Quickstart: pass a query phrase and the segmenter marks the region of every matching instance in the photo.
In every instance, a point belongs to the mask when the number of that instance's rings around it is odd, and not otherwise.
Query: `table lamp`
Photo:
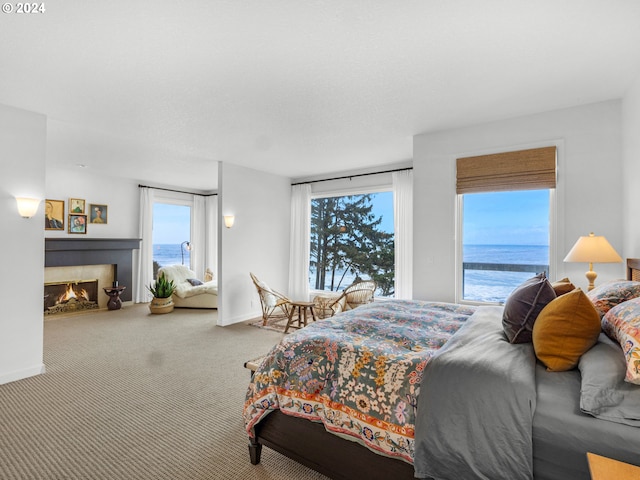
[[[595,236],[592,231],[588,236],[581,236],[563,260],[566,262],[576,262],[589,263],[589,271],[585,273],[589,283],[588,288],[589,291],[594,288],[594,282],[597,276],[596,272],[593,271],[593,263],[618,263],[623,260],[606,239],[604,236]]]

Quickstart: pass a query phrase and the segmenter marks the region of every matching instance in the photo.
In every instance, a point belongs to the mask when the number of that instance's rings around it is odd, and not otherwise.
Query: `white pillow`
[[[268,285],[262,281],[258,280],[257,282],[258,286],[262,289],[262,295],[263,301],[267,307],[275,307],[277,303],[277,299]]]

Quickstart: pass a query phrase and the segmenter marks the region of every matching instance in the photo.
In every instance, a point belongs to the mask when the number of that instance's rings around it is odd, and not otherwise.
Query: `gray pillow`
[[[188,280],[187,278],[187,282],[189,282],[192,286],[196,286],[204,284],[203,283],[203,282],[197,279],[193,278],[189,278]]]
[[[510,343],[524,343],[532,341],[532,332],[534,323],[541,310],[550,302],[556,298],[556,294],[552,286],[543,272],[529,279],[516,288],[509,296],[505,303],[502,320],[504,331]]]
[[[578,366],[582,376],[580,407],[581,411],[604,420],[639,427],[640,423],[640,386],[625,382],[626,364],[623,352],[620,346],[605,335],[601,333],[598,343],[581,357]]]

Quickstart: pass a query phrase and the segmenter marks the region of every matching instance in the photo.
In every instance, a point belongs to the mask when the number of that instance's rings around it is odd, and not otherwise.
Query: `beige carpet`
[[[247,322],[251,326],[268,330],[284,333],[286,326],[288,322],[288,317],[282,316],[275,316],[268,319],[267,324],[263,325],[263,317],[258,317]],[[300,328],[299,323],[295,316],[292,323],[287,333],[291,333],[295,331]],[[307,318],[307,326],[314,322],[311,318]]]
[[[251,326],[263,329],[275,331],[280,333],[284,333],[285,328],[288,321],[288,317],[279,317],[271,318],[268,320],[266,325],[263,325],[263,317],[258,317],[251,320],[247,323]],[[290,328],[288,333],[295,331],[295,328]],[[296,324],[297,327],[297,321]]]
[[[241,414],[249,373],[243,366],[244,360],[267,351],[283,334],[241,324],[228,327],[215,327],[215,312],[204,310],[178,309],[168,315],[149,315],[147,305],[133,305],[118,311],[105,311],[45,321],[45,354],[46,374],[0,386],[0,476],[3,480],[114,479],[121,480],[168,479],[309,479],[318,480],[326,478],[264,447],[260,466],[250,465]]]

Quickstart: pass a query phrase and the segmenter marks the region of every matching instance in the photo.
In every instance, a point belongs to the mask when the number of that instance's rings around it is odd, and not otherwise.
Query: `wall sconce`
[[[224,215],[224,223],[227,229],[233,227],[235,220],[235,216],[233,215]]]
[[[185,241],[181,243],[181,264],[184,265],[184,250],[191,251],[191,245],[189,241]]]
[[[41,199],[22,197],[16,197],[17,207],[20,215],[24,218],[29,218],[33,217],[36,213],[38,209]]]
[[[588,236],[581,236],[564,259],[565,262],[576,262],[589,263],[589,271],[585,273],[589,283],[588,288],[589,291],[594,288],[594,282],[598,274],[593,271],[593,263],[618,263],[622,261],[619,255],[606,239],[604,236],[595,236],[592,231]]]

